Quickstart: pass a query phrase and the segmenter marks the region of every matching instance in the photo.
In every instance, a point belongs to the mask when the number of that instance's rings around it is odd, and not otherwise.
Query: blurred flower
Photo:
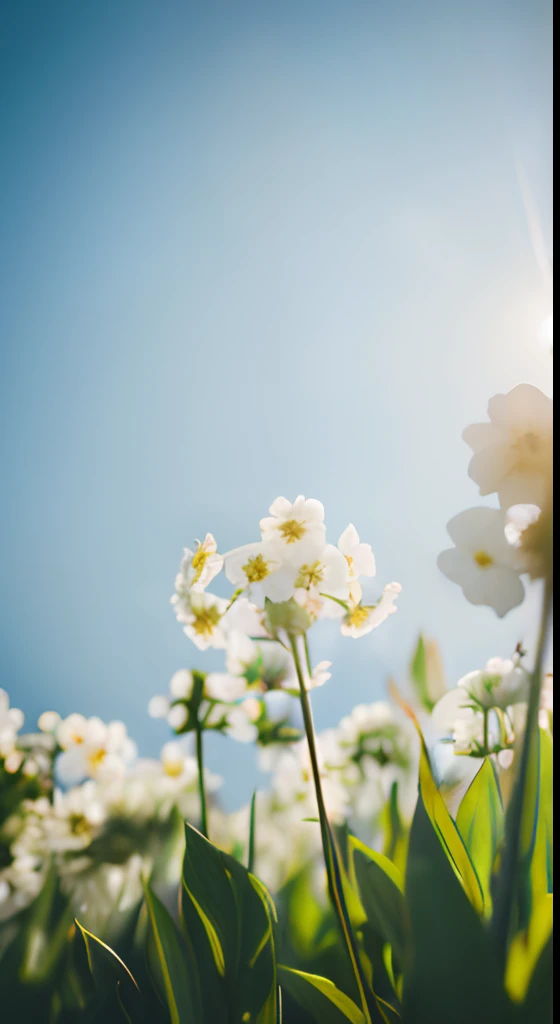
[[[360,576],[371,577],[375,576],[376,570],[375,561],[371,546],[365,543],[361,543],[359,536],[354,526],[350,524],[339,538],[338,547],[348,563],[350,594],[353,601],[357,603],[361,600],[362,592],[358,581]]]
[[[2,689],[0,689],[0,757],[5,758],[10,754],[16,743],[16,737],[24,722],[24,716],[21,710],[14,707],[10,709],[9,695]]]
[[[475,424],[466,428],[462,436],[474,453],[469,466],[469,475],[479,485],[481,496],[497,492],[502,510],[518,504],[533,504],[542,509],[548,501],[552,468],[553,401],[533,385],[523,383],[506,394],[498,394],[491,399],[488,406],[489,423]]]
[[[127,734],[126,726],[121,721],[114,721],[107,724],[97,717],[86,719],[82,715],[73,714],[59,724],[57,732],[58,741],[63,750],[56,762],[56,773],[61,782],[66,785],[73,785],[87,778],[107,779],[122,776],[136,755],[136,746]]]
[[[447,525],[448,533],[456,546],[441,553],[437,561],[438,567],[450,580],[460,585],[467,600],[476,605],[487,605],[494,608],[500,618],[523,601],[524,588],[520,578],[519,557],[515,549],[508,543],[505,533],[506,520],[503,512],[496,509],[474,507],[458,514]]]
[[[41,714],[38,720],[38,727],[40,731],[49,734],[55,732],[61,720],[61,717],[59,713],[55,711],[46,711]]]
[[[530,681],[529,673],[516,661],[509,659],[491,658],[484,669],[469,673],[461,679],[455,688],[447,692],[437,703],[432,714],[432,724],[443,733],[452,737],[455,753],[473,753],[479,756],[511,746],[515,738],[514,713],[512,709],[528,700]]]

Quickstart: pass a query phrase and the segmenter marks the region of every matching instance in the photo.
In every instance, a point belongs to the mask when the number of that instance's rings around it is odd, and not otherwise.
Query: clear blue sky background
[[[525,379],[551,391],[551,360],[538,343],[539,328],[552,300],[535,258],[516,173],[516,152],[523,163],[548,236],[551,207],[551,4],[537,0],[471,0],[467,3],[283,0],[277,3],[112,0],[6,0],[0,14],[2,265],[2,682],[31,724],[44,707],[124,718],[145,752],[155,754],[168,734],[145,714],[148,700],[178,667],[218,665],[215,655],[198,657],[175,622],[168,602],[183,545],[211,528],[223,550],[256,537],[258,520],[278,494],[315,496],[324,502],[333,540],[351,519],[375,548],[380,582],[402,582],[401,611],[379,631],[356,643],[326,627],[313,639],[314,655],[334,660],[333,678],[314,700],[319,726],[333,724],[356,702],[381,696],[388,672],[402,680],[417,632],[422,628],[440,639],[450,680],[534,636],[538,594],[501,622],[487,609],[471,607],[435,567],[449,517],[480,500],[467,476],[468,450],[460,438],[464,425],[483,418],[488,397]],[[216,740],[211,751],[213,767],[228,773],[226,799],[237,802],[249,792],[254,774],[252,751]]]

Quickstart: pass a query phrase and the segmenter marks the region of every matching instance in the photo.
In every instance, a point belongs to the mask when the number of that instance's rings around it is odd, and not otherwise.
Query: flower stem
[[[535,744],[540,743],[539,728],[539,711],[544,657],[552,613],[553,590],[552,579],[546,578],[538,644],[529,697],[525,733],[518,774],[509,809],[506,824],[506,839],[496,896],[492,924],[501,970],[505,970],[509,945],[514,924],[514,910],[517,906],[516,892],[523,860],[522,841],[523,822],[527,815],[528,802],[533,799],[529,781],[531,761],[535,759]],[[538,801],[533,814],[538,814]]]
[[[370,1014],[366,992],[367,988],[360,961],[359,952],[350,921],[343,890],[338,851],[327,815],[322,789],[311,707],[298,650],[296,637],[290,634],[289,638],[300,690],[300,699],[305,726],[320,822],[324,859],[327,872],[329,893],[351,964],[358,990],[362,1009],[367,1024],[371,1024],[372,1019]]]
[[[203,730],[201,722],[197,718],[196,733],[196,751],[198,770],[198,783],[200,802],[200,832],[207,838],[209,838],[208,831],[207,808],[204,778],[203,745]]]

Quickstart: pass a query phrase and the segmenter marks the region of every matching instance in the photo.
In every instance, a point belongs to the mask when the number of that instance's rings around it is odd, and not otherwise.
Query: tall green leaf
[[[354,837],[350,839],[360,896],[369,927],[386,943],[392,947],[394,969],[401,974],[404,964],[406,937],[408,926],[406,906],[403,893],[403,879],[395,865],[382,854],[370,849]]]
[[[192,951],[185,941],[181,941],[169,912],[147,885],[145,891],[145,901],[149,917],[148,954],[152,973],[158,984],[169,1011],[171,1024],[199,1024],[202,1016],[202,1010],[198,974]]]
[[[405,888],[407,906],[411,924],[411,940],[407,949],[407,963],[404,977],[403,1018],[409,1024],[447,1024],[451,1020],[456,1024],[494,1024],[505,1019],[508,1011],[498,969],[484,924],[468,898],[429,816],[421,792],[411,830]]]
[[[101,995],[108,994],[113,996],[119,1006],[126,1010],[126,1015],[134,1021],[143,1020],[143,1005],[140,990],[134,977],[126,965],[116,953],[105,943],[86,929],[76,920],[76,925],[83,939],[86,951],[89,968],[97,990]]]
[[[504,812],[500,790],[495,768],[490,759],[486,758],[462,800],[457,814],[456,823],[473,863],[482,887],[486,912],[489,916],[491,910],[491,894],[490,887],[493,865],[504,834]]]
[[[318,976],[294,970],[279,964],[280,981],[295,1001],[311,1015],[316,1024],[364,1024],[365,1016],[352,999],[342,992],[328,979]]]

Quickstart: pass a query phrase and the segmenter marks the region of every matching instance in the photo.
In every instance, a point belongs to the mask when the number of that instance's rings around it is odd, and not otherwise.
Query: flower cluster
[[[528,384],[520,384],[505,395],[495,395],[487,408],[490,422],[470,425],[462,435],[474,453],[469,466],[469,475],[479,486],[481,495],[497,494],[500,508],[471,508],[454,517],[448,524],[448,531],[455,547],[440,553],[438,566],[448,578],[462,587],[465,597],[474,604],[492,606],[500,617],[523,601],[524,589],[521,577],[526,572],[533,578],[546,578],[551,572],[552,542],[552,450],[553,402],[537,388]]]
[[[317,618],[335,618],[340,620],[342,634],[354,637],[362,636],[377,627],[396,609],[395,601],[401,589],[398,583],[389,584],[376,602],[369,604],[363,602],[360,578],[375,576],[375,561],[370,546],[361,542],[355,529],[351,524],[339,539],[337,546],[327,543],[323,506],[319,501],[298,496],[293,503],[282,497],[275,500],[270,508],[270,515],[260,521],[261,539],[220,556],[211,533],[194,550],[186,549],[172,599],[176,614],[186,633],[201,650],[211,647],[226,648],[232,632],[239,631],[248,636],[275,638],[283,624],[304,633]],[[222,570],[235,589],[229,601],[211,594],[205,589]],[[271,610],[271,605],[281,606],[282,612]]]

